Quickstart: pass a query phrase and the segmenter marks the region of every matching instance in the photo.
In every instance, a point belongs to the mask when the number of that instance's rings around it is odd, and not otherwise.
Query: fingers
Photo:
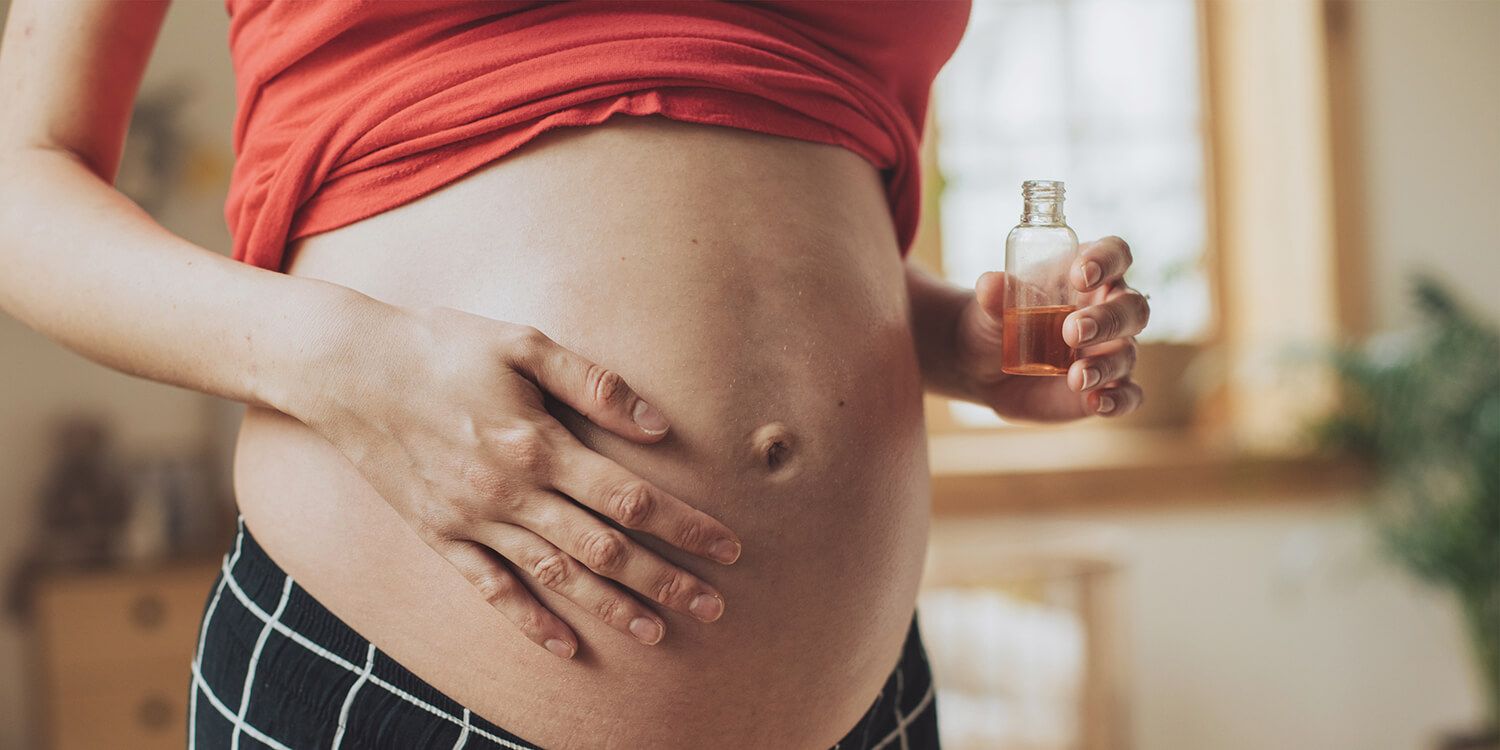
[[[1110,236],[1080,246],[1079,258],[1075,261],[1070,278],[1073,285],[1079,292],[1087,292],[1110,284],[1121,279],[1132,263],[1132,256],[1128,244],[1122,239],[1116,236]]]
[[[725,564],[733,563],[741,554],[741,544],[736,535],[722,523],[674,496],[641,479],[612,461],[590,450],[568,436],[573,445],[559,448],[559,464],[552,480],[553,487],[625,527],[647,533],[688,552]]]
[[[619,530],[610,526],[572,503],[541,503],[537,516],[528,520],[528,526],[557,546],[592,573],[615,581],[659,604],[705,622],[714,622],[724,613],[724,597],[716,589],[696,576],[672,564]]]
[[[1084,397],[1086,407],[1091,413],[1111,418],[1124,416],[1133,412],[1140,407],[1144,400],[1143,391],[1139,385],[1129,380],[1123,380],[1108,383],[1103,387],[1088,393]]]
[[[1128,377],[1136,361],[1137,346],[1133,336],[1082,349],[1079,358],[1071,365],[1067,374],[1067,384],[1071,390],[1081,392],[1090,391],[1102,385]]]
[[[570,628],[538,601],[501,559],[483,546],[467,540],[454,540],[437,547],[437,551],[467,579],[487,602],[518,627],[527,638],[560,658],[569,659],[577,652],[577,640]]]
[[[566,404],[594,423],[624,438],[643,443],[659,441],[668,430],[668,423],[658,410],[639,397],[620,375],[561,346],[534,328],[522,327],[513,346],[510,364],[553,397]]]
[[[1074,348],[1093,345],[1119,338],[1134,336],[1140,333],[1148,323],[1150,314],[1149,305],[1143,295],[1127,287],[1122,286],[1109,294],[1104,302],[1075,311],[1065,319],[1063,328],[1064,340]]]
[[[647,645],[659,643],[666,632],[664,622],[633,596],[589,570],[575,557],[532,532],[517,526],[503,524],[485,524],[475,535],[527,572],[540,584],[563,596],[619,631]]]
[[[1146,297],[1123,284],[1123,277],[1134,261],[1128,244],[1122,238],[1111,236],[1083,245],[1071,275],[1073,286],[1080,292],[1105,291],[1103,302],[1076,311],[1065,320],[1063,330],[1065,342],[1081,351],[1081,356],[1070,368],[1067,378],[1069,389],[1084,393],[1083,404],[1086,412],[1106,417],[1121,417],[1138,409],[1145,399],[1141,387],[1129,379],[1138,353],[1134,339],[1149,323],[1150,309]]]

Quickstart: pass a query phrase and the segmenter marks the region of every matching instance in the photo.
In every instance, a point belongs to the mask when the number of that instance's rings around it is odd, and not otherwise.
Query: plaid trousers
[[[192,675],[189,719],[189,750],[343,748],[371,749],[462,748],[537,750],[536,745],[471,712],[388,657],[303,590],[257,544],[242,522],[206,605]],[[898,664],[863,717],[832,750],[938,750],[935,691],[915,615]]]

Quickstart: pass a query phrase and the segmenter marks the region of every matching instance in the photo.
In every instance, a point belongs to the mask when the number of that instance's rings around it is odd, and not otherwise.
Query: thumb
[[[658,410],[643,400],[621,376],[558,344],[534,329],[529,329],[510,355],[510,364],[519,372],[530,379],[542,390],[573,409],[593,423],[629,440],[640,443],[652,443],[661,439],[668,430],[668,423]]]
[[[999,378],[1002,374],[1000,356],[1003,339],[1003,318],[1005,275],[1000,272],[989,272],[982,275],[975,284],[975,302],[967,307],[960,321],[958,336],[959,359],[973,377],[986,382]]]
[[[979,307],[997,325],[1001,322],[1004,304],[1005,276],[1004,272],[986,272],[980,276],[975,285],[976,299]]]

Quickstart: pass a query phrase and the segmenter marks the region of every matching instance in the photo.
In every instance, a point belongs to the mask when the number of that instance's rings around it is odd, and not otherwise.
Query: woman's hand
[[[738,558],[741,544],[723,524],[585,447],[544,409],[544,392],[610,432],[638,443],[655,443],[667,433],[668,422],[614,373],[560,346],[532,327],[504,323],[446,308],[411,310],[377,303],[359,327],[367,334],[332,356],[332,371],[317,395],[290,399],[297,416],[336,446],[421,537],[534,642],[565,659],[575,654],[577,641],[571,629],[532,595],[519,576],[528,576],[645,644],[658,643],[665,631],[660,616],[624,589],[708,623],[721,617],[725,602],[712,586],[655,554],[594,514],[660,538],[687,551],[728,565]]]
[[[956,347],[957,363],[969,385],[968,391],[1003,417],[1018,420],[1048,422],[1072,420],[1095,414],[1107,417],[1123,416],[1137,409],[1143,401],[1142,389],[1130,379],[1136,356],[1135,337],[1149,320],[1149,305],[1143,295],[1127,286],[1122,278],[1132,261],[1128,245],[1116,236],[1080,245],[1079,257],[1070,272],[1070,280],[1080,295],[1079,309],[1064,319],[1063,338],[1079,355],[1064,378],[1013,376],[1002,373],[1001,362],[1004,274],[994,272],[981,275],[972,298],[959,315]]]

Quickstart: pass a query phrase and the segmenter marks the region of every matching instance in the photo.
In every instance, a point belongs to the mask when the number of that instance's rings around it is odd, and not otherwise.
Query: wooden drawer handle
[[[166,605],[160,596],[153,594],[144,594],[137,597],[130,605],[130,614],[132,622],[142,630],[154,630],[160,627],[166,619]]]

